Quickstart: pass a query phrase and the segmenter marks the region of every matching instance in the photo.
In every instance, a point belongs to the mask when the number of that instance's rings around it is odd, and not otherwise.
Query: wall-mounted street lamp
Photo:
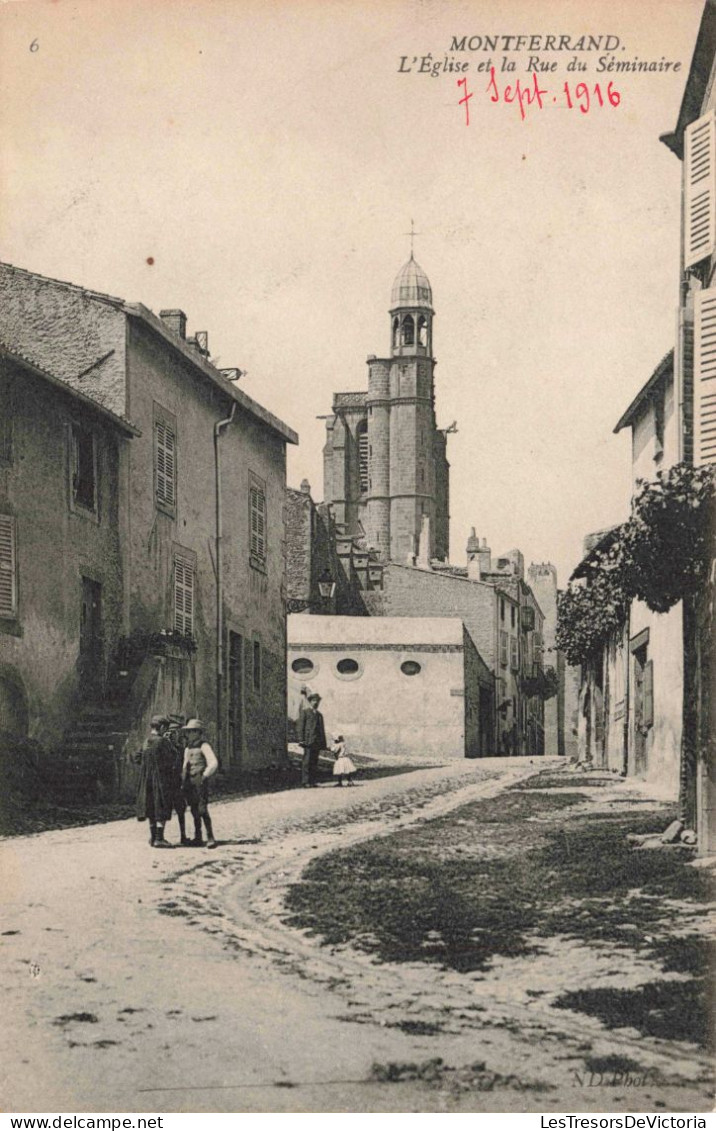
[[[336,587],[336,583],[328,569],[325,569],[318,580],[318,586],[320,595],[322,599],[331,599],[335,595]]]

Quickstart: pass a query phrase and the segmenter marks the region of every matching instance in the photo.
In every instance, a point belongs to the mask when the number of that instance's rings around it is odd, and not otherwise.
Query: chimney
[[[191,346],[198,353],[205,358],[209,358],[208,339],[208,332],[204,331],[197,331],[194,335],[186,339],[187,344]]]
[[[480,571],[483,576],[491,571],[492,567],[491,554],[491,550],[487,545],[486,538],[482,538],[480,549],[479,548]]]
[[[473,581],[479,581],[481,577],[480,550],[480,542],[476,535],[475,529],[473,526],[467,542],[466,552],[467,554],[467,574],[469,579]]]
[[[186,329],[187,319],[185,313],[179,309],[168,309],[160,311],[159,317],[173,333],[183,340],[186,340]]]

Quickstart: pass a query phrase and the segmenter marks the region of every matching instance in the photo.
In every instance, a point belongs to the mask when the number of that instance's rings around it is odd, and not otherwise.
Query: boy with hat
[[[141,750],[134,755],[132,760],[140,765],[136,804],[137,820],[142,821],[148,818],[150,825],[150,846],[157,848],[171,848],[164,838],[164,825],[171,815],[172,797],[173,749],[165,734],[169,721],[165,715],[153,715],[150,724],[150,733]]]
[[[306,709],[299,717],[298,724],[298,740],[304,751],[302,763],[302,786],[307,787],[316,787],[318,759],[321,750],[326,749],[326,737],[323,716],[318,709],[321,697],[316,691],[308,695],[308,701]]]
[[[206,847],[210,849],[217,847],[208,810],[208,781],[218,768],[218,761],[210,744],[202,740],[203,724],[198,718],[191,718],[184,728],[187,744],[184,751],[182,775],[184,795],[193,815],[195,831],[194,845],[198,847],[203,846],[201,823],[203,819],[207,835]]]

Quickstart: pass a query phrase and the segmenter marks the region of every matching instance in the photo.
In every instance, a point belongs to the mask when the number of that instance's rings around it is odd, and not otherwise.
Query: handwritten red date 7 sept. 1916
[[[591,107],[618,107],[622,97],[611,81],[606,84],[581,82],[574,84],[566,80],[555,94],[540,86],[537,74],[532,74],[530,81],[524,85],[519,78],[514,82],[500,86],[493,66],[490,71],[490,79],[486,89],[491,103],[517,104],[523,121],[529,107],[544,109],[546,105],[555,104],[570,109],[577,109],[583,114],[588,114]],[[463,97],[458,100],[458,106],[464,106],[465,124],[470,125],[470,101],[475,93],[468,90],[468,78],[459,78],[456,84],[463,89]]]

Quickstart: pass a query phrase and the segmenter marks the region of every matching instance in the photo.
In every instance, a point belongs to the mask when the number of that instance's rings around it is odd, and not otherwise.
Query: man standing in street
[[[185,716],[173,713],[169,718],[169,725],[166,736],[172,746],[173,752],[172,797],[172,808],[177,816],[180,834],[180,843],[185,846],[193,843],[186,837],[185,815],[187,805],[183,790],[183,768],[185,744],[184,729],[186,722]]]
[[[326,749],[326,736],[323,716],[319,709],[320,697],[317,692],[309,694],[307,709],[299,716],[298,727],[298,740],[303,749],[302,772],[302,784],[303,788],[316,786],[318,759],[321,750]]]

